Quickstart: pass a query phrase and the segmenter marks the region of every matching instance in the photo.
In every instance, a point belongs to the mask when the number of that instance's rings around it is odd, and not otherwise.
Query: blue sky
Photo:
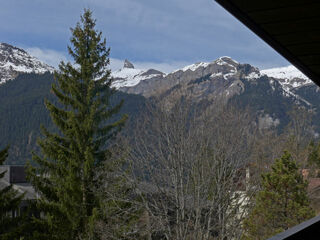
[[[66,49],[71,35],[69,28],[75,26],[84,8],[90,8],[97,20],[97,29],[101,30],[107,39],[107,43],[111,48],[112,69],[120,68],[124,59],[128,59],[138,67],[143,68],[153,67],[163,71],[168,72],[192,63],[203,61],[212,61],[221,56],[229,56],[242,63],[249,63],[262,69],[289,65],[289,63],[213,0],[27,0],[1,0],[0,17],[0,41],[24,48],[32,54],[50,64],[56,66],[60,60],[69,59]]]

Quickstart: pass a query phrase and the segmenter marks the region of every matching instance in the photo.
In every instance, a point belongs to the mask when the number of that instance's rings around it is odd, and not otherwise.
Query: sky
[[[210,62],[222,56],[229,56],[241,63],[248,63],[261,69],[286,66],[290,64],[286,60],[213,0],[0,0],[0,42],[5,42],[24,49],[41,60],[55,67],[62,61],[73,61],[67,53],[67,48],[71,36],[70,27],[74,27],[79,20],[84,8],[90,8],[93,12],[93,16],[97,21],[96,28],[102,32],[107,41],[107,46],[111,48],[110,58],[112,71],[122,67],[124,59],[128,59],[138,68],[154,68],[165,72],[169,72],[187,65],[198,62]]]

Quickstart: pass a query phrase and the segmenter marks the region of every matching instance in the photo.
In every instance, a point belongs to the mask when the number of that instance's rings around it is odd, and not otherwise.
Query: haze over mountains
[[[122,68],[111,73],[114,79],[113,86],[120,90],[114,97],[114,102],[125,98],[125,104],[121,113],[126,113],[134,120],[149,99],[156,97],[159,101],[163,101],[169,107],[179,100],[182,96],[190,100],[201,109],[205,109],[213,105],[217,99],[223,98],[226,102],[233,101],[240,107],[249,107],[256,114],[258,123],[260,128],[277,127],[280,131],[287,125],[290,120],[288,113],[294,106],[303,106],[314,113],[313,118],[313,124],[316,132],[320,132],[320,102],[319,89],[313,82],[292,66],[261,70],[249,64],[240,63],[228,57],[221,57],[211,62],[202,62],[193,64],[169,73],[164,73],[155,69],[136,69],[133,64],[126,60]],[[30,151],[35,149],[36,138],[40,136],[39,131],[40,122],[50,128],[50,119],[43,103],[44,98],[54,99],[50,93],[50,87],[53,81],[53,68],[31,56],[24,50],[1,42],[0,47],[0,149],[10,143],[11,151],[9,163],[24,163],[30,156]]]

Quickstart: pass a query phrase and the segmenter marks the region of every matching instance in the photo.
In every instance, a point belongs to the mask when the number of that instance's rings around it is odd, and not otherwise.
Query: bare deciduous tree
[[[141,198],[145,211],[145,235],[147,239],[234,239],[239,238],[241,234],[241,223],[250,202],[250,185],[245,177],[250,160],[250,152],[254,139],[255,126],[248,111],[242,111],[230,106],[216,104],[200,116],[190,102],[181,101],[170,109],[160,106],[151,110],[137,126],[136,136],[130,157],[134,166],[134,176],[137,183],[137,193]]]

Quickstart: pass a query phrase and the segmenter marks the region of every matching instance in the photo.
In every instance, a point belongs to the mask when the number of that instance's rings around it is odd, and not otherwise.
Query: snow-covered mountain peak
[[[266,75],[270,77],[276,78],[280,84],[281,84],[284,90],[289,91],[294,88],[300,87],[306,85],[312,84],[313,83],[311,80],[295,67],[292,65],[290,65],[286,67],[273,68],[269,69],[261,70],[261,74]]]
[[[227,65],[225,64],[235,66],[239,65],[239,62],[235,61],[235,60],[228,56],[223,56],[219,58],[215,61],[218,65]]]
[[[52,72],[54,71],[54,68],[42,62],[29,54],[24,50],[13,46],[6,43],[0,43],[0,84],[12,79],[16,77],[20,73],[30,73],[32,72],[41,74],[47,72],[47,71]]]
[[[157,70],[153,69],[147,69],[149,70],[143,69],[135,69],[133,64],[127,60],[125,60],[123,68],[120,69],[111,73],[111,77],[112,76],[114,80],[112,86],[118,89],[122,87],[132,87],[136,85],[141,81],[148,79],[150,79],[156,77],[163,77],[165,74]]]

